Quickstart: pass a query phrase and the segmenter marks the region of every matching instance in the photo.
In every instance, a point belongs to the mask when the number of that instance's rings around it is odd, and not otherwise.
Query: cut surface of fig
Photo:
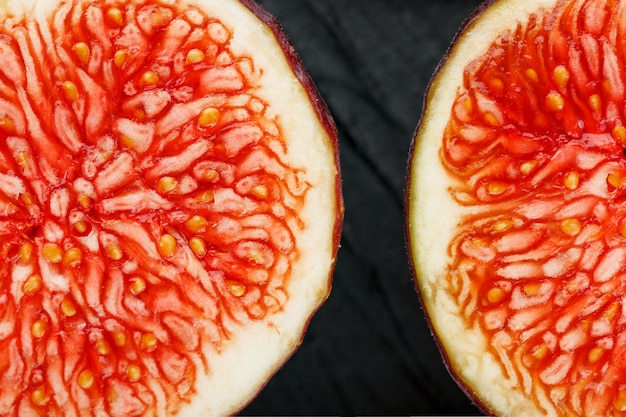
[[[498,1],[486,3],[465,25],[433,79],[413,145],[407,200],[408,239],[420,295],[450,370],[471,397],[486,410],[500,416],[618,416],[626,414],[626,330],[626,306],[624,299],[626,268],[626,115],[625,111],[626,7],[622,2],[562,1]]]
[[[231,414],[243,408],[298,346],[311,316],[328,295],[343,213],[338,168],[336,134],[332,119],[277,22],[253,2],[200,0],[182,2],[163,0],[47,1],[7,2],[0,15],[0,287],[0,416],[187,416]]]

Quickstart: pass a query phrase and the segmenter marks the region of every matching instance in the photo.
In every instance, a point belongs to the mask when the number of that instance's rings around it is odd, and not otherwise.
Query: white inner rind
[[[457,227],[464,216],[481,207],[461,207],[451,196],[450,189],[456,180],[442,166],[440,154],[444,130],[450,118],[452,106],[463,83],[464,70],[469,63],[484,54],[497,37],[507,30],[514,30],[530,15],[555,6],[558,0],[501,0],[482,11],[459,35],[432,81],[425,102],[425,109],[414,140],[410,164],[408,191],[408,240],[418,288],[433,330],[452,374],[472,398],[495,415],[505,417],[557,416],[558,412],[547,398],[542,398],[538,389],[539,405],[532,401],[515,378],[508,378],[502,367],[502,362],[486,350],[489,342],[479,328],[469,328],[447,288],[449,264],[452,260],[449,251],[449,244],[458,231]]]
[[[237,412],[251,400],[301,343],[307,325],[311,317],[329,295],[337,245],[335,231],[342,211],[337,181],[338,175],[335,143],[320,120],[305,88],[296,77],[273,31],[237,0],[190,0],[187,4],[199,6],[208,16],[217,17],[232,33],[230,48],[234,55],[253,57],[255,69],[262,73],[262,85],[254,94],[270,105],[270,115],[276,117],[288,150],[284,163],[306,169],[306,180],[310,185],[303,209],[298,213],[305,226],[302,230],[295,230],[295,239],[299,257],[293,264],[286,290],[289,298],[281,311],[260,321],[252,321],[244,326],[233,325],[229,327],[231,337],[219,346],[219,351],[209,347],[204,353],[210,370],[207,374],[198,374],[195,389],[197,393],[189,404],[184,404],[178,415],[191,417],[229,415]],[[0,0],[0,20],[5,13],[9,26],[12,19],[19,22],[25,14],[45,19],[59,3],[54,0]]]

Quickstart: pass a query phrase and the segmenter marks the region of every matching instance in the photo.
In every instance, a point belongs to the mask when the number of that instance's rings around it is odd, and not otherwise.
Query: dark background
[[[480,4],[477,0],[258,0],[260,4],[278,18],[334,116],[339,131],[341,164],[345,205],[345,220],[331,296],[314,317],[301,347],[242,414],[253,415],[481,415],[447,373],[425,319],[413,282],[406,249],[403,214],[406,167],[412,135],[419,121],[424,93],[431,76],[462,22]]]

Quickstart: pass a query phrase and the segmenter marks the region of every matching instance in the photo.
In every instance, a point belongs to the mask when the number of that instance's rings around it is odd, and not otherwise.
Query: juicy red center
[[[560,1],[553,11],[531,16],[528,23],[501,36],[485,54],[466,68],[464,84],[455,102],[443,142],[445,166],[461,182],[451,190],[459,204],[478,208],[476,214],[465,218],[450,248],[454,256],[448,285],[469,325],[478,325],[489,339],[491,351],[499,361],[504,374],[515,382],[539,404],[548,400],[558,409],[577,415],[617,415],[626,410],[624,349],[626,340],[623,294],[626,265],[626,160],[624,156],[626,132],[624,60],[626,56],[624,8],[618,3],[590,1],[582,2]]]
[[[103,2],[63,1],[47,22],[27,20],[0,29],[0,274],[0,384],[0,415],[60,415],[72,412],[85,416],[106,412],[117,417],[175,411],[192,396],[197,373],[211,371],[203,352],[221,344],[235,325],[280,309],[287,298],[283,286],[296,253],[292,229],[300,227],[297,214],[307,188],[299,171],[281,162],[285,151],[278,124],[267,115],[268,104],[253,94],[262,77],[250,57],[235,56],[230,49],[230,29],[193,7],[165,5],[155,1]]]

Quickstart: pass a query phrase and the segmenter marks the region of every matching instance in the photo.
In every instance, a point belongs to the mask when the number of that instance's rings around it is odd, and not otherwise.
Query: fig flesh
[[[278,23],[253,1],[172,0],[32,0],[3,2],[0,12],[0,183],[0,350],[0,416],[188,416],[233,414],[245,406],[300,344],[308,322],[329,294],[343,216],[336,132],[332,118]]]
[[[505,1],[486,2],[464,25],[433,79],[426,98],[424,111],[413,142],[407,197],[408,241],[420,296],[449,369],[469,395],[488,412],[500,416],[620,416],[626,412],[624,368],[624,275],[626,264],[626,234],[624,226],[625,146],[625,33],[623,3],[591,0]]]

